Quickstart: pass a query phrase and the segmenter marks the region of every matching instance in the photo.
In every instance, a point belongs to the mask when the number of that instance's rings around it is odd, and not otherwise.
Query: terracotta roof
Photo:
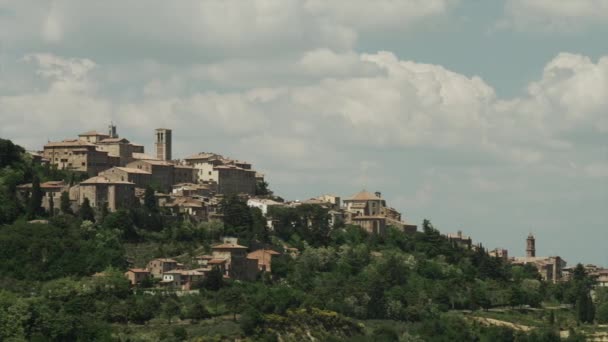
[[[150,273],[150,271],[146,269],[136,268],[135,268],[128,269],[128,272],[139,273]]]
[[[208,261],[208,264],[222,264],[227,262],[227,259],[213,259]]]
[[[130,143],[130,141],[125,138],[107,138],[100,141],[98,142],[101,143],[112,143],[119,142]]]
[[[240,245],[236,244],[232,244],[224,243],[225,244],[221,244],[213,246],[212,245],[212,249],[247,249],[247,247]]]
[[[175,165],[171,163],[166,161],[155,159],[152,159],[148,160],[141,160],[141,161],[152,165],[167,166],[173,166]]]
[[[381,200],[381,198],[370,192],[364,190],[356,194],[351,198],[349,200],[359,201],[376,200]]]
[[[177,261],[173,259],[169,258],[155,258],[157,259],[153,259],[150,261],[155,261],[168,262],[177,263]]]
[[[144,153],[139,153],[135,152],[133,153],[132,154],[132,158],[139,160],[158,160],[158,158],[154,157]],[[142,146],[140,145],[134,145],[137,146]]]
[[[262,257],[264,256],[262,255],[280,255],[280,253],[273,250],[265,249],[259,249],[261,250],[257,250],[248,254],[248,258],[258,259]]]
[[[151,173],[144,170],[139,169],[135,168],[121,167],[114,167],[114,168],[128,173],[141,174],[146,174],[151,175]]]
[[[103,176],[97,176],[90,178],[80,183],[81,184],[123,184],[134,185],[134,183],[125,181],[113,181]]]
[[[187,160],[206,159],[208,159],[215,156],[219,156],[218,155],[214,153],[202,152],[190,156],[183,159]]]
[[[44,145],[44,147],[60,147],[79,146],[86,146],[93,147],[97,145],[81,140],[73,139],[75,140],[65,140],[58,142],[50,142]]]
[[[97,132],[98,131],[93,130],[91,131],[85,132],[78,135],[79,136],[108,136],[109,138],[109,135]]]

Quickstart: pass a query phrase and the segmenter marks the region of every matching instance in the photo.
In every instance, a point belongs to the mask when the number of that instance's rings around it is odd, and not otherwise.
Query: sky
[[[462,231],[487,248],[507,248],[511,256],[525,255],[525,239],[531,231],[536,237],[537,256],[561,255],[570,265],[579,262],[608,266],[608,42],[608,0],[372,0],[278,0],[164,1],[0,0],[0,137],[11,139],[30,150],[40,150],[47,141],[61,140],[89,130],[105,131],[112,120],[121,136],[152,149],[154,128],[173,128],[174,157],[209,151],[248,161],[264,174],[272,189],[285,198],[302,200],[326,193],[348,197],[361,190],[380,191],[389,204],[402,212],[407,221],[419,224],[427,217],[443,233]]]

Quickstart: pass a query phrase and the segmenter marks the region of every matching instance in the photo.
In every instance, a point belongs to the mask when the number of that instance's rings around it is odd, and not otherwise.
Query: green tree
[[[263,180],[256,183],[256,188],[255,195],[258,196],[267,196],[272,195],[272,191],[270,191],[269,186],[269,184],[265,181]]]
[[[52,193],[51,192],[51,196],[49,198],[49,216],[52,217],[53,217],[55,212],[54,201],[54,197]]]
[[[156,198],[154,189],[150,186],[148,185],[145,190],[144,197],[144,206],[148,211],[153,212],[157,212],[158,210]]]
[[[219,268],[217,266],[212,268],[212,269],[204,280],[203,285],[205,289],[213,291],[217,291],[223,287],[223,275]]]
[[[243,311],[240,321],[240,326],[243,331],[245,335],[249,336],[253,335],[256,331],[264,322],[263,316],[259,311],[252,307],[248,307],[247,309]]]
[[[81,205],[79,210],[78,215],[82,220],[86,220],[94,222],[95,220],[95,215],[94,211],[91,206],[90,203],[89,199],[85,197],[82,204]]]
[[[589,293],[581,292],[576,302],[576,308],[577,318],[579,322],[584,323],[592,323],[594,319],[595,315],[595,310],[593,302]]]
[[[72,211],[69,196],[69,192],[65,191],[61,193],[60,202],[60,209],[63,214],[72,214]]]
[[[32,190],[30,196],[28,207],[28,218],[33,219],[40,214],[41,207],[42,203],[43,193],[41,189],[40,182],[39,178],[35,175],[32,182]]]
[[[233,315],[233,321],[237,322],[236,321],[236,315],[242,307],[243,303],[243,295],[240,289],[234,286],[224,289],[222,293],[222,298],[227,308]]]
[[[161,306],[161,310],[162,316],[166,318],[169,324],[171,322],[173,318],[173,317],[178,316],[180,313],[180,307],[176,298],[172,297],[167,297],[164,301]]]
[[[12,140],[0,139],[0,169],[10,165],[21,160],[21,156],[25,151],[21,146],[13,144]]]
[[[122,210],[116,210],[118,211],[108,214],[103,223],[103,227],[110,230],[115,229],[121,232],[123,238],[128,241],[137,241],[139,237],[135,228],[129,212]]]

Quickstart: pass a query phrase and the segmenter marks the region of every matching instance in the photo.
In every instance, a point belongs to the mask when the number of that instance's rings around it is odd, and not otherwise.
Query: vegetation
[[[39,183],[53,179],[77,180],[79,176],[34,165],[21,148],[5,140],[0,140],[0,303],[0,340],[73,341],[106,340],[134,341],[229,340],[238,338],[267,341],[299,341],[312,338],[328,341],[558,341],[560,332],[571,330],[569,341],[581,340],[583,333],[598,332],[589,322],[608,323],[608,291],[598,290],[593,301],[590,293],[594,283],[582,266],[577,267],[571,281],[555,285],[541,281],[535,269],[529,266],[514,266],[489,256],[483,248],[464,248],[447,239],[426,219],[420,232],[407,235],[392,227],[385,236],[370,235],[356,226],[330,225],[328,210],[312,205],[273,209],[274,231],[269,231],[260,210],[250,208],[237,196],[227,196],[220,205],[225,223],[192,223],[186,220],[168,220],[156,205],[152,188],[147,189],[142,206],[111,212],[102,207],[95,211],[86,200],[76,214],[72,213],[67,192],[62,194],[58,213],[54,215],[40,211]],[[140,267],[153,257],[173,257],[188,265],[194,256],[205,253],[223,235],[237,236],[243,245],[268,247],[282,252],[287,246],[298,248],[298,255],[284,254],[273,259],[272,273],[262,275],[255,283],[226,280],[216,268],[191,292],[178,295],[172,290],[154,288],[154,281],[149,280],[132,289],[123,274],[129,265]],[[18,200],[15,195],[16,185],[32,182],[30,198]],[[30,218],[47,218],[49,223],[27,223]],[[555,303],[553,308],[543,306],[546,302]]]

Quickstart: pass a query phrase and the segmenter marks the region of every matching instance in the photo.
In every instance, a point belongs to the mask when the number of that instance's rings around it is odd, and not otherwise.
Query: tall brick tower
[[[170,129],[159,128],[155,130],[155,143],[156,155],[158,159],[162,160],[167,161],[171,160],[172,156],[171,149],[172,151],[172,130]]]
[[[535,257],[535,237],[530,233],[526,241],[526,257],[531,258],[531,257]]]

